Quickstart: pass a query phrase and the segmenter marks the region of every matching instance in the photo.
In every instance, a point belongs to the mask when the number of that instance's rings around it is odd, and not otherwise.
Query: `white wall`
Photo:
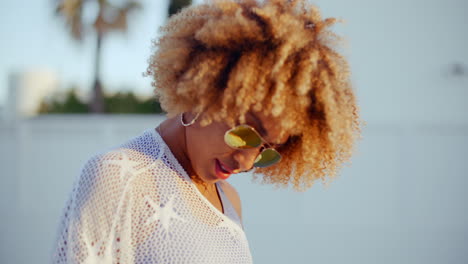
[[[467,226],[468,220],[466,190],[468,183],[466,158],[468,154],[468,125],[413,125],[369,124],[364,133],[364,140],[360,143],[351,167],[347,166],[327,190],[319,183],[305,193],[296,193],[286,190],[275,190],[271,187],[252,183],[251,175],[245,174],[236,175],[228,180],[238,189],[241,196],[245,228],[250,242],[255,263],[460,263],[468,260]],[[20,121],[13,127],[0,126],[0,160],[1,172],[0,203],[2,215],[0,263],[46,263],[61,211],[72,186],[72,182],[83,164],[93,153],[123,142],[148,128],[157,126],[164,116],[107,116],[56,115]]]

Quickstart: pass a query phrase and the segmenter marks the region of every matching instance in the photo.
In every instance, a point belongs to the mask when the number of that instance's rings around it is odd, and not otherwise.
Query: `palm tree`
[[[118,5],[113,4],[108,0],[56,0],[55,13],[59,16],[64,18],[74,40],[81,42],[83,39],[83,34],[85,27],[92,26],[97,35],[96,42],[96,49],[94,67],[94,79],[92,100],[90,106],[90,111],[96,113],[100,113],[104,112],[104,104],[103,91],[100,79],[100,58],[102,41],[106,34],[113,31],[127,32],[127,23],[129,14],[142,6],[138,2],[133,0],[122,1],[125,3]],[[83,6],[90,3],[97,4],[98,11],[92,25],[85,25],[83,13]]]

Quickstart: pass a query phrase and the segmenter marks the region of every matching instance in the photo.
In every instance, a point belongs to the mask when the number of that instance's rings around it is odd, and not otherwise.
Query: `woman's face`
[[[250,149],[234,149],[228,146],[224,140],[224,133],[232,127],[224,123],[218,122],[213,122],[209,125],[204,127],[199,126],[199,122],[195,122],[193,125],[186,127],[187,147],[188,155],[193,169],[198,176],[206,183],[214,183],[222,179],[226,179],[231,174],[249,170],[253,167],[254,162],[260,151],[261,146]],[[288,138],[288,134],[279,139],[280,130],[276,125],[278,122],[278,118],[274,118],[270,116],[266,116],[261,113],[251,111],[246,116],[246,123],[256,129],[266,142],[270,143],[273,148],[285,143]],[[190,122],[195,115],[184,115],[186,123]],[[230,173],[223,172],[223,169],[228,169]]]

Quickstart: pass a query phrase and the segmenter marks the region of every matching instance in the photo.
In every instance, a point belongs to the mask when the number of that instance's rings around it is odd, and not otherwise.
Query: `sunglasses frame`
[[[281,154],[274,148],[265,140],[263,138],[257,130],[253,127],[247,124],[240,124],[226,131],[224,135],[224,140],[226,137],[226,135],[232,131],[239,127],[246,127],[253,131],[260,139],[262,142],[261,146],[263,147],[262,151],[258,154],[256,159],[264,152],[269,149],[270,149],[277,153],[279,157],[278,161],[270,165],[264,167],[268,167],[276,164],[280,162],[282,158]],[[225,142],[229,147],[242,150],[245,149],[255,148],[257,147],[241,148],[232,146],[225,140]],[[263,145],[267,144],[268,148],[265,148]],[[256,168],[255,163],[257,162],[254,162],[254,165]]]

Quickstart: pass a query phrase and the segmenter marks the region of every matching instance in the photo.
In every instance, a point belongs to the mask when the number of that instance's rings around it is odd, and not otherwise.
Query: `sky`
[[[93,78],[95,45],[96,37],[94,33],[87,34],[82,42],[78,42],[72,39],[63,20],[54,15],[54,0],[41,0],[37,1],[23,0],[17,0],[13,1],[1,0],[0,9],[0,33],[2,37],[0,44],[0,109],[4,104],[7,97],[9,74],[33,71],[42,71],[55,73],[58,79],[59,90],[66,90],[73,86],[77,86],[85,92],[91,91]],[[110,33],[103,42],[101,58],[101,78],[106,91],[131,90],[139,94],[152,95],[151,78],[141,76],[146,69],[151,52],[151,41],[158,37],[158,29],[167,19],[168,0],[140,0],[144,8],[129,18],[129,29],[126,34],[118,33]],[[193,0],[194,5],[200,3],[204,0]],[[108,0],[112,2],[121,2],[125,0]]]
[[[320,8],[323,18],[335,17],[346,21],[333,26],[333,31],[346,39],[342,53],[349,61],[352,71],[351,81],[359,100],[364,118],[369,121],[404,122],[412,123],[423,120],[427,122],[467,122],[466,104],[468,75],[458,76],[448,75],[456,62],[466,68],[468,64],[466,48],[468,41],[465,26],[467,22],[467,0],[461,0],[392,0],[365,0],[353,1],[331,0],[313,0]],[[75,84],[87,92],[92,88],[95,37],[90,35],[80,44],[72,40],[63,21],[53,14],[53,0],[18,0],[12,1],[2,0],[0,11],[0,109],[5,100],[9,75],[15,72],[33,71],[37,69],[55,72],[59,78],[60,88],[64,90]],[[146,70],[151,51],[151,41],[157,37],[158,28],[166,21],[168,0],[140,0],[145,8],[131,19],[128,34],[115,34],[108,37],[103,44],[101,76],[106,91],[131,90],[140,94],[152,95],[151,78],[141,76]],[[196,4],[203,0],[195,0]]]
[[[2,41],[0,43],[0,105],[3,105],[6,99],[8,84],[8,77],[12,72],[34,71],[38,69],[55,72],[59,79],[60,89],[68,89],[73,84],[85,90],[89,90],[92,84],[93,74],[94,51],[95,35],[90,33],[81,44],[73,40],[67,30],[64,21],[54,15],[54,0],[42,0],[38,1],[22,0],[9,1],[2,0],[0,11],[0,32]],[[142,74],[146,69],[151,50],[151,40],[157,37],[158,27],[166,21],[167,0],[140,0],[144,8],[133,15],[129,21],[129,29],[127,34],[113,33],[104,40],[102,48],[102,56],[101,77],[106,89],[111,91],[122,90],[128,90],[130,86],[135,92],[143,94],[151,94],[152,90],[149,77],[143,77]],[[193,1],[197,3],[201,1]]]

